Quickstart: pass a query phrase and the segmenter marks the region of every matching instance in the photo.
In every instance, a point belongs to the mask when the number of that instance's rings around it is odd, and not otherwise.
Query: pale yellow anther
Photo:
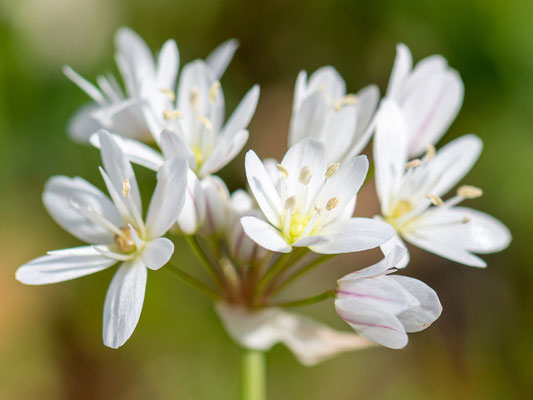
[[[316,206],[315,204],[314,209],[317,213],[319,215],[321,215],[323,211],[323,209],[317,205]]]
[[[357,96],[356,96],[352,94],[345,95],[342,99],[335,102],[335,107],[336,111],[338,111],[344,107],[344,106],[356,104],[358,100]]]
[[[284,206],[286,210],[288,210],[292,212],[295,209],[297,201],[295,196],[290,196],[290,197],[286,199]]]
[[[281,164],[277,164],[277,167],[278,169],[284,177],[286,179],[287,179],[289,174],[288,173],[287,169],[284,168]]]
[[[211,121],[207,118],[203,116],[199,115],[197,118],[208,130],[212,130],[212,125]]]
[[[434,158],[435,154],[436,154],[436,150],[434,146],[430,144],[430,145],[427,146],[426,153],[424,157],[425,162],[426,161],[429,161]]]
[[[115,233],[114,240],[116,245],[121,253],[130,253],[136,250],[136,247],[132,235],[130,228],[127,226],[120,228],[120,235]]]
[[[299,180],[302,184],[307,185],[311,179],[313,174],[312,168],[308,166],[304,166],[300,171]]]
[[[183,114],[178,110],[169,110],[167,109],[163,111],[163,116],[166,121],[170,121],[175,119],[176,118],[182,118],[183,116]]]
[[[483,191],[479,188],[474,186],[468,185],[464,185],[460,187],[459,187],[457,191],[457,195],[466,199],[470,199],[477,198],[483,195]]]
[[[423,162],[419,159],[415,159],[406,163],[406,169],[408,170],[423,165]]]
[[[471,218],[469,216],[465,215],[463,217],[462,223],[465,224],[471,221]]]
[[[129,198],[130,194],[130,188],[131,188],[130,184],[129,179],[124,179],[123,184],[122,192],[124,197],[127,198]]]
[[[209,93],[209,99],[210,103],[214,103],[216,99],[217,93],[220,87],[220,83],[219,81],[215,81],[210,88]]]
[[[336,163],[332,164],[328,167],[326,172],[325,175],[327,179],[331,178],[337,171],[340,167],[340,163]]]
[[[329,211],[330,211],[337,207],[340,201],[341,200],[337,197],[332,197],[334,198],[329,199],[326,205],[326,210]]]
[[[430,200],[432,204],[439,207],[444,205],[444,203],[442,199],[440,197],[433,194],[429,194],[425,196]]]
[[[198,89],[194,87],[194,88],[191,89],[189,98],[190,102],[194,109],[194,110],[198,112],[200,107],[200,104],[199,93]]]
[[[172,90],[164,88],[159,90],[171,101],[174,101],[176,98],[175,94]]]

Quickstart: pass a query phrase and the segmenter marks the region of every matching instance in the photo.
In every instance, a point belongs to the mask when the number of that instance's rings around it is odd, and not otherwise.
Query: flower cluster
[[[224,97],[220,81],[239,44],[231,39],[215,49],[205,60],[192,61],[179,70],[179,49],[173,40],[166,41],[156,58],[138,34],[124,27],[116,33],[116,61],[123,83],[109,75],[97,77],[97,87],[66,66],[63,72],[93,99],[75,114],[69,125],[70,137],[100,149],[103,166],[100,170],[110,197],[79,177],[53,176],[46,185],[42,202],[57,223],[88,246],[52,251],[20,267],[15,275],[20,282],[35,285],[59,282],[98,272],[120,262],[107,293],[104,306],[103,344],[116,349],[130,338],[139,320],[145,294],[147,271],[165,268],[215,301],[215,308],[232,339],[247,348],[265,350],[282,341],[303,364],[313,364],[338,353],[376,343],[396,349],[407,345],[407,333],[423,330],[439,317],[442,308],[435,291],[417,279],[392,274],[409,263],[409,254],[404,241],[454,261],[482,268],[486,263],[474,253],[490,253],[505,249],[512,238],[506,227],[491,216],[457,204],[482,195],[481,189],[464,184],[447,200],[441,199],[467,174],[481,153],[481,140],[474,135],[465,135],[436,150],[435,146],[459,111],[464,91],[460,77],[441,56],[430,56],[414,66],[408,47],[400,44],[385,98],[380,99],[379,89],[373,84],[354,94],[347,93],[345,82],[333,66],[322,67],[308,77],[304,70],[297,77],[286,153],[280,162],[272,159],[261,160],[252,149],[247,152],[244,165],[249,189],[230,193],[224,181],[215,174],[239,154],[248,140],[248,127],[259,100],[259,86],[253,86],[225,122]],[[363,251],[380,247],[384,257],[377,264],[348,274],[323,293],[291,301],[281,301],[276,296],[304,275],[338,254]],[[368,177],[369,161],[362,152],[373,137],[374,178],[382,214],[373,218],[354,217],[358,192]],[[358,333],[336,331],[312,319],[284,310],[332,298],[338,315]],[[182,236],[212,279],[209,284],[171,263],[175,240]],[[157,183],[145,216],[132,162],[155,172]]]

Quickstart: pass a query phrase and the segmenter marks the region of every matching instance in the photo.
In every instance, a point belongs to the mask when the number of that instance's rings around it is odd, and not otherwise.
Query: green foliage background
[[[424,280],[439,292],[444,308],[443,316],[428,330],[412,336],[407,349],[396,351],[378,348],[343,355],[313,368],[302,367],[285,348],[278,346],[267,356],[270,399],[524,399],[533,393],[532,302],[533,267],[531,262],[533,175],[533,3],[529,0],[370,1],[346,0],[291,2],[160,0],[142,1],[0,0],[0,399],[236,399],[239,351],[222,329],[210,303],[163,270],[149,274],[146,301],[139,326],[131,340],[116,352],[101,344],[101,309],[112,270],[79,280],[43,287],[26,287],[13,280],[16,267],[48,250],[79,244],[50,220],[39,199],[46,179],[53,174],[80,175],[102,187],[96,168],[100,162],[97,150],[70,142],[66,136],[66,123],[74,111],[89,99],[60,73],[65,62],[92,80],[101,71],[114,70],[112,32],[126,24],[139,32],[155,50],[170,36],[178,41],[182,63],[204,56],[223,40],[236,36],[242,44],[222,82],[230,111],[253,82],[261,85],[262,92],[247,148],[253,147],[262,156],[280,156],[284,154],[294,81],[300,68],[310,71],[332,63],[345,78],[350,92],[374,81],[384,92],[398,41],[408,44],[416,60],[435,53],[443,54],[461,74],[467,88],[463,109],[440,145],[464,133],[476,132],[484,141],[484,154],[464,182],[483,187],[485,196],[469,204],[497,216],[511,228],[515,240],[506,252],[485,257],[489,265],[485,271],[469,268],[417,251],[407,274]],[[326,281],[332,285],[341,274],[371,263],[378,254],[343,256],[302,283],[297,291],[318,291]],[[221,172],[233,189],[243,184],[242,155]],[[368,185],[360,196],[358,214],[369,216],[376,212],[374,189]],[[329,303],[304,311],[339,327],[343,327]],[[201,270],[180,242],[173,260],[201,276]],[[137,168],[147,199],[154,184],[150,172]]]

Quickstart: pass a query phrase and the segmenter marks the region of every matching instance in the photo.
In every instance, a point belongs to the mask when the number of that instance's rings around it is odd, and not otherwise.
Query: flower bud
[[[174,233],[182,233],[188,235],[196,233],[204,223],[205,219],[205,201],[202,187],[200,182],[194,172],[189,169],[188,174],[188,181],[184,207],[176,223],[172,229]]]
[[[223,180],[215,176],[207,176],[201,181],[204,197],[206,214],[205,221],[202,227],[202,232],[207,235],[219,235],[226,231],[230,216],[229,203],[229,192],[226,185]]]

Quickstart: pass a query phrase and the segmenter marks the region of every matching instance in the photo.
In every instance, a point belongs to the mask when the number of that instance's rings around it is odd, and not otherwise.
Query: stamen
[[[327,169],[326,174],[325,172],[326,179],[330,179],[337,171],[340,167],[340,163],[333,163],[335,164],[331,164]]]
[[[438,206],[440,207],[444,205],[444,204],[443,200],[439,197],[435,195],[431,194],[427,194],[426,197],[427,198],[430,200],[433,205]]]
[[[468,215],[464,215],[463,217],[463,221],[461,221],[465,224],[471,221],[471,219]]]
[[[131,231],[129,226],[120,227],[121,235],[115,234],[114,239],[115,243],[121,253],[130,253],[136,250],[136,246],[133,240]]]
[[[435,154],[436,154],[436,150],[434,146],[430,144],[430,145],[427,146],[426,153],[424,157],[424,161],[429,161],[434,158]]]
[[[329,199],[326,205],[326,210],[329,211],[330,211],[337,207],[340,201],[341,200],[337,197],[332,197],[334,198]]]
[[[197,112],[199,111],[200,107],[199,91],[198,90],[196,87],[193,87],[190,92],[190,102],[193,107],[193,109]]]
[[[170,121],[176,118],[182,118],[183,116],[183,114],[178,110],[169,110],[167,109],[163,111],[163,116],[166,121]]]
[[[164,88],[162,89],[160,89],[160,90],[163,94],[167,96],[167,97],[170,101],[174,101],[176,98],[175,94],[172,90]]]
[[[462,197],[465,199],[472,199],[480,197],[483,195],[483,191],[479,188],[474,186],[468,185],[462,185],[464,186],[459,187],[457,191],[457,195]]]
[[[79,203],[72,197],[69,202],[71,206],[81,214],[91,221],[105,228],[111,232],[115,234],[121,235],[122,234],[119,228],[117,227],[111,222],[104,217],[99,214],[92,208],[88,206],[83,205]]]
[[[315,204],[314,209],[318,215],[321,215],[323,211],[323,209],[317,205],[316,206]]]
[[[347,105],[351,105],[356,104],[358,100],[357,96],[353,95],[354,94],[349,94],[345,96],[340,100],[335,103],[335,110],[338,111]]]
[[[284,177],[286,180],[288,177],[288,173],[287,169],[284,168],[281,164],[277,164],[277,167],[278,169]]]
[[[296,197],[294,196],[289,196],[291,197],[287,198],[284,205],[285,209],[289,210],[289,211],[293,212],[296,206]]]
[[[205,126],[207,130],[211,131],[212,129],[212,125],[211,121],[207,118],[203,116],[200,115],[197,117],[200,122]]]
[[[214,103],[216,99],[216,97],[218,90],[220,87],[220,83],[219,81],[215,81],[212,85],[209,91],[209,99],[210,103]]]
[[[130,184],[129,179],[124,179],[123,183],[123,187],[122,191],[123,195],[125,198],[129,198],[130,194],[130,188],[131,188]]]
[[[302,184],[307,185],[311,179],[313,174],[312,168],[308,166],[304,166],[300,171],[299,180]]]
[[[413,168],[418,167],[424,164],[423,163],[420,159],[415,159],[406,163],[406,169],[409,170]]]

